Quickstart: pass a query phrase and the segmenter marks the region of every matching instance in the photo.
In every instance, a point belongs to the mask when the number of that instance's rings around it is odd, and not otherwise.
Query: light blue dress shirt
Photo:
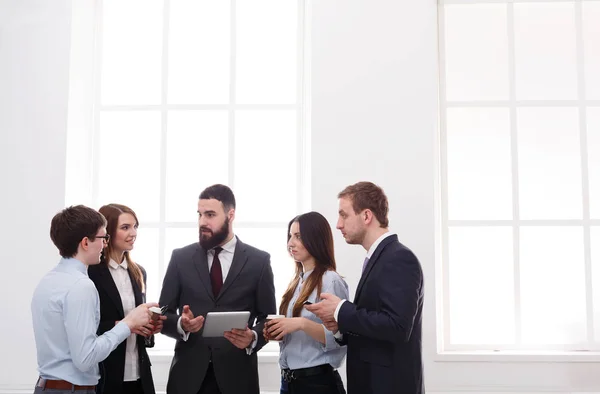
[[[346,354],[346,347],[338,344],[334,339],[334,335],[323,326],[325,333],[326,342],[324,345],[314,339],[303,331],[299,331],[286,335],[280,343],[280,368],[296,369],[312,367],[324,364],[330,364],[336,369],[340,367]],[[326,271],[322,278],[322,293],[331,293],[342,299],[347,299],[349,295],[347,283],[335,271]],[[304,282],[313,271],[309,271],[304,274],[295,290],[294,294],[289,304],[286,316],[291,318],[293,307],[300,294],[301,288]],[[323,323],[317,316],[303,308],[300,316],[321,324]],[[320,298],[315,288],[308,299],[313,303],[319,302]]]
[[[43,277],[34,292],[31,306],[35,339],[37,351],[38,369],[40,376],[45,379],[64,380],[77,385],[96,385],[100,378],[98,363],[102,361],[122,342],[130,335],[130,330],[126,323],[120,321],[114,328],[100,336],[96,334],[100,318],[100,305],[98,293],[87,273],[87,266],[77,259],[63,258],[56,267]]]

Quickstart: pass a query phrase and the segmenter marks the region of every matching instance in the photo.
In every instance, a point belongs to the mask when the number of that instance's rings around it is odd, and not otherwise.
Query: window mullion
[[[585,277],[586,301],[587,331],[588,349],[595,341],[594,314],[593,279],[592,273],[591,250],[590,217],[589,184],[588,154],[587,145],[587,109],[586,104],[584,54],[583,31],[583,6],[581,1],[575,1],[575,19],[576,37],[578,88],[580,139],[582,195],[584,248]]]
[[[164,0],[163,7],[162,54],[161,60],[162,62],[161,85],[161,104],[160,108],[161,114],[160,161],[160,170],[159,223],[159,232],[158,271],[162,276],[166,270],[167,262],[165,261],[166,235],[166,194],[167,160],[167,147],[168,118],[169,114],[168,107],[168,87],[169,65],[168,56],[169,52],[170,0]]]
[[[440,186],[442,198],[441,200],[442,262],[442,292],[443,296],[442,303],[442,309],[443,313],[439,327],[443,327],[443,337],[438,339],[438,344],[442,340],[442,347],[445,351],[451,347],[450,334],[451,329],[450,312],[450,283],[449,248],[448,181],[447,138],[447,110],[446,77],[445,28],[445,9],[441,2],[438,8],[438,19],[439,27],[438,31],[439,47],[439,73],[440,83],[439,87],[440,97],[440,138],[439,142],[440,148]]]
[[[509,75],[510,126],[511,142],[511,155],[513,215],[513,223],[512,227],[513,235],[513,259],[514,281],[514,299],[515,339],[516,346],[519,347],[522,342],[521,300],[520,275],[520,226],[518,225],[520,217],[519,202],[518,146],[517,123],[516,92],[515,34],[514,23],[514,6],[511,2],[507,4],[507,20]]]
[[[237,100],[236,96],[237,82],[236,74],[237,66],[237,5],[236,0],[231,0],[230,5],[230,65],[229,108],[228,112],[229,122],[228,128],[229,136],[229,145],[228,149],[229,153],[229,158],[228,177],[230,187],[235,190],[235,136],[236,130],[235,125],[235,118],[236,112],[235,108]]]
[[[102,67],[102,61],[103,53],[102,49],[103,37],[103,1],[99,0],[96,4],[96,13],[94,41],[95,49],[95,57],[94,88],[93,92],[94,96],[93,116],[92,147],[90,148],[92,160],[92,184],[91,197],[92,205],[99,208],[98,194],[99,188],[99,175],[100,161],[99,157],[100,149],[100,127],[101,89]]]
[[[298,17],[297,20],[297,36],[296,40],[297,46],[297,58],[296,85],[296,103],[295,107],[296,113],[296,166],[297,164],[296,173],[296,210],[298,213],[302,212],[306,209],[303,191],[308,189],[310,186],[306,180],[307,170],[307,156],[306,151],[309,147],[306,143],[306,134],[305,132],[307,125],[304,112],[305,98],[307,98],[304,81],[304,68],[306,51],[305,50],[305,35],[304,22],[307,3],[303,0],[297,0]]]

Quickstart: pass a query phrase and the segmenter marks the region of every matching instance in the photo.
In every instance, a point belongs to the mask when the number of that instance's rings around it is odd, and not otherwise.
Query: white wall
[[[49,238],[49,222],[54,213],[63,207],[64,199],[66,132],[70,23],[69,0],[0,0],[0,170],[2,186],[1,203],[3,224],[0,231],[0,259],[4,271],[0,278],[0,288],[3,312],[0,327],[0,389],[21,388],[31,391],[36,378],[35,346],[33,340],[30,313],[31,294],[40,277],[58,261],[58,255]]]
[[[370,180],[383,187],[389,198],[391,230],[397,232],[401,240],[417,254],[425,267],[427,303],[432,306],[433,273],[430,267],[434,260],[434,153],[437,118],[437,91],[436,10],[434,2],[393,0],[340,1],[313,1],[312,6],[312,96],[312,208],[325,214],[332,225],[337,221],[337,194],[346,186],[362,180]],[[353,294],[359,279],[365,252],[361,246],[348,246],[336,229],[335,240],[338,269],[347,279]],[[425,331],[431,331],[429,338],[434,338],[433,325],[425,325]],[[433,321],[427,313],[427,322]]]
[[[312,142],[312,206],[335,223],[337,204],[336,194],[345,186],[360,180],[371,180],[381,185],[387,193],[391,203],[390,226],[421,260],[426,275],[426,296],[424,330],[425,374],[428,391],[481,392],[600,391],[600,382],[594,377],[599,363],[524,362],[465,359],[454,361],[436,355],[434,286],[435,282],[436,221],[435,217],[437,108],[436,7],[434,0],[313,0],[312,5],[311,29],[312,41]],[[70,27],[70,2],[66,0],[0,0],[0,170],[4,191],[0,198],[5,220],[0,235],[0,258],[6,270],[0,277],[0,288],[6,311],[0,329],[0,393],[30,392],[36,375],[29,305],[32,291],[40,277],[57,262],[57,254],[50,242],[48,234],[50,217],[64,205],[65,164]],[[346,245],[336,231],[336,250],[339,268],[353,289],[357,284],[364,252],[360,247]],[[265,354],[261,359],[261,381],[265,390],[276,391],[278,370],[275,358]],[[169,356],[155,356],[154,373],[158,388],[163,387],[168,372]]]
[[[315,210],[323,212],[332,223],[336,218],[336,194],[346,185],[361,180],[372,180],[384,188],[390,201],[390,228],[399,234],[400,239],[416,253],[424,268],[426,292],[423,342],[426,388],[428,392],[600,392],[599,356],[577,357],[580,362],[569,362],[567,357],[549,355],[541,357],[503,356],[437,356],[434,290],[438,223],[435,218],[437,181],[437,9],[435,0],[317,0],[313,2],[312,33],[312,203]],[[347,278],[352,289],[356,287],[364,254],[360,247],[346,245],[338,232],[335,239],[339,269]]]

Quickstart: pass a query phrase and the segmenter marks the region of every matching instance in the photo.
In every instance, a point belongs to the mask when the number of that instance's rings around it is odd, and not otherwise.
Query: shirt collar
[[[65,266],[66,267],[72,268],[86,275],[88,275],[87,271],[87,267],[84,263],[77,259],[73,258],[62,258],[59,264],[61,264]]]
[[[373,243],[368,251],[367,256],[365,256],[369,259],[371,258],[374,252],[382,241],[389,236],[396,234],[389,231],[388,231],[383,234]]]
[[[305,272],[301,272],[300,275],[301,281],[305,281],[310,275],[314,270],[314,268]]]
[[[128,264],[126,259],[123,259],[122,263],[118,264],[117,262],[112,259],[111,258],[108,264],[110,268],[117,269],[120,267],[126,270],[128,269]]]
[[[237,238],[234,234],[231,240],[226,243],[220,247],[223,249],[221,253],[226,252],[233,254],[234,254],[236,245],[237,243]],[[213,254],[214,252],[214,248],[210,250]]]

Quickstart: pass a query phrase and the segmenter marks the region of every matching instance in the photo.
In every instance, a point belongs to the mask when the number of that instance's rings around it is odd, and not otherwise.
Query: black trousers
[[[125,394],[144,394],[143,388],[142,387],[141,380],[137,379],[139,380],[133,381],[127,381],[123,382],[122,387],[122,392]]]
[[[287,383],[287,391],[285,391],[285,382],[282,382],[282,388],[281,393],[292,394],[346,394],[341,378],[337,370],[330,370],[316,375],[296,378]]]
[[[209,366],[206,373],[202,385],[198,394],[221,394],[221,391],[219,389],[214,372],[213,364],[209,362]]]

